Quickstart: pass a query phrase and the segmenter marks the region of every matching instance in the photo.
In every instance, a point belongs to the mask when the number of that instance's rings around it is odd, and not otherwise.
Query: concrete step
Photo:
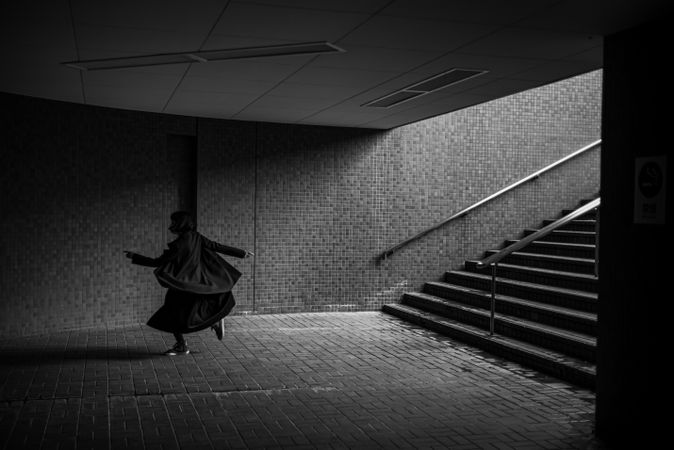
[[[595,389],[595,382],[596,372],[593,364],[551,350],[547,350],[512,338],[496,334],[492,336],[477,327],[459,322],[427,311],[401,304],[388,304],[383,306],[383,311],[415,324],[453,338],[482,349],[496,355],[585,388]]]
[[[496,309],[497,313],[533,321],[590,336],[596,336],[597,326],[597,317],[596,313],[581,311],[500,294],[496,294]],[[489,310],[491,302],[491,293],[483,290],[441,282],[426,282],[420,295],[429,295],[434,297],[456,302],[467,306]]]
[[[592,274],[587,274],[519,265],[504,263],[499,263],[497,267],[497,277],[506,278],[540,284],[596,293],[598,290],[598,279]],[[491,275],[491,268],[478,269],[476,265],[477,261],[465,261],[465,269],[470,272]]]
[[[542,241],[534,241],[520,251],[531,253],[543,254],[581,258],[595,258],[595,245]],[[520,241],[518,240],[506,240],[504,248]]]
[[[504,314],[499,312],[495,314],[494,325],[495,333],[533,344],[540,347],[560,352],[592,363],[596,363],[596,337],[586,335]],[[490,322],[490,310],[476,307],[422,293],[408,293],[403,296],[402,303],[413,307],[478,327],[489,332]]]
[[[597,293],[588,292],[516,280],[500,277],[497,270],[496,287],[497,293],[557,306],[593,313],[597,311]],[[491,275],[487,273],[481,274],[465,271],[447,271],[444,277],[444,282],[483,290],[490,293],[492,281]]]
[[[586,274],[594,274],[594,266],[595,262],[594,258],[579,258],[531,253],[521,251],[512,253],[502,260],[503,263],[547,269]],[[498,250],[490,250],[484,253],[486,258],[498,252]]]
[[[592,231],[562,230],[555,230],[537,240],[541,241],[556,242],[594,245],[596,242],[596,233]],[[528,228],[524,230],[524,236],[528,236],[540,230],[537,229]]]

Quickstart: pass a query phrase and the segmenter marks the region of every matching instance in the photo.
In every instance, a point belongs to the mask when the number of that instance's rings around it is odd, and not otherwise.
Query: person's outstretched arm
[[[124,251],[126,257],[131,259],[131,262],[138,265],[150,267],[158,267],[164,263],[170,257],[172,252],[170,250],[166,250],[162,255],[156,258],[147,257],[130,251]]]
[[[208,239],[204,237],[204,246],[216,252],[230,256],[241,258],[246,258],[254,255],[253,253],[248,251],[224,245]]]

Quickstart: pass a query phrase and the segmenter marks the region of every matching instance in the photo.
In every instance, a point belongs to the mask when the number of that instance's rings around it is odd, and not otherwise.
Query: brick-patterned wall
[[[280,312],[378,309],[386,301],[395,301],[404,290],[416,289],[426,280],[439,278],[446,269],[459,267],[466,258],[478,258],[485,249],[498,247],[504,239],[517,237],[522,230],[577,204],[579,200],[599,192],[599,150],[586,154],[412,244],[381,264],[374,259],[385,249],[599,138],[600,132],[601,72],[597,72],[387,132],[368,130],[261,124],[238,125],[216,121],[200,121],[200,223],[203,232],[256,251],[256,259],[238,264],[246,274],[237,288],[238,312]]]
[[[402,290],[412,289],[509,238],[599,190],[598,151],[584,156],[406,247],[380,265],[374,259],[384,249],[600,137],[601,72],[596,72],[393,130],[383,131],[210,120],[98,108],[2,95],[5,107],[0,124],[3,157],[0,239],[2,254],[0,313],[0,335],[31,334],[57,329],[143,322],[162,301],[163,292],[148,269],[129,265],[121,251],[127,249],[158,255],[168,239],[166,224],[176,201],[165,153],[166,134],[196,135],[198,139],[198,215],[200,231],[213,239],[257,253],[254,259],[230,261],[245,273],[234,290],[238,305],[233,313],[376,309],[398,298]]]
[[[1,98],[6,113],[0,122],[2,153],[0,240],[0,286],[0,335],[37,334],[46,331],[87,326],[119,325],[145,320],[161,301],[162,290],[153,279],[151,270],[130,266],[122,250],[135,250],[151,255],[159,254],[169,238],[168,217],[177,200],[166,155],[166,134],[195,134],[194,119],[88,107],[3,94]]]

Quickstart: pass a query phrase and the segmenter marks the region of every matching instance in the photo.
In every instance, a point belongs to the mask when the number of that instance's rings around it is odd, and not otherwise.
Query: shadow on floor
[[[52,364],[66,361],[87,360],[135,360],[152,359],[162,357],[163,350],[158,351],[154,351],[145,347],[133,348],[112,348],[101,346],[83,346],[81,347],[70,347],[66,350],[59,348],[42,347],[42,348],[29,349],[18,347],[3,348],[0,352],[0,366],[7,365],[15,366],[20,365]]]

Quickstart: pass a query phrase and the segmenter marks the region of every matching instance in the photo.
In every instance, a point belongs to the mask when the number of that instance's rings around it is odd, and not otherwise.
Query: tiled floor
[[[65,332],[51,335],[0,341],[0,448],[83,449],[167,449],[296,448],[589,449],[604,448],[592,438],[594,393],[548,378],[378,312],[356,313],[318,313],[227,317],[225,339],[219,342],[210,330],[187,336],[191,352],[188,356],[163,357],[162,352],[173,344],[173,337],[141,325],[122,329]]]

